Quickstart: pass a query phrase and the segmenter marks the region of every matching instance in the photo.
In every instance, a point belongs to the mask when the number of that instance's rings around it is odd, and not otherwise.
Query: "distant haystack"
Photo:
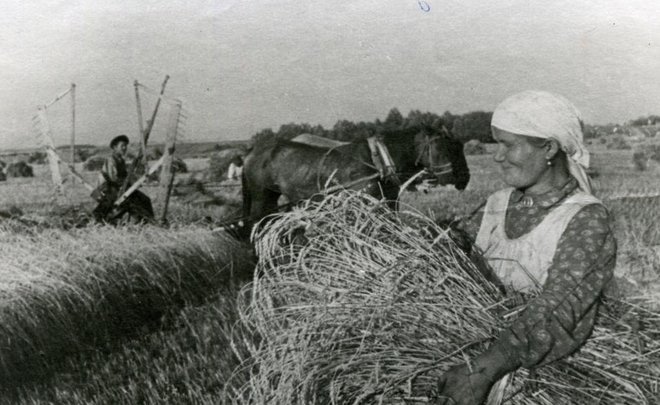
[[[229,166],[233,159],[239,157],[243,157],[246,153],[245,149],[235,148],[231,148],[220,151],[216,153],[209,158],[209,166],[207,175],[208,181],[218,181],[225,180]]]
[[[6,170],[7,177],[17,178],[18,177],[34,177],[33,167],[24,161],[18,161],[20,162],[13,163],[8,166]]]
[[[642,150],[638,150],[633,153],[632,159],[634,167],[637,171],[645,171],[648,169],[649,163],[649,156]]]
[[[147,151],[147,160],[158,160],[163,154],[162,148],[154,148]]]
[[[188,168],[186,164],[182,159],[178,158],[174,158],[172,162],[172,168],[175,173],[188,173]]]
[[[45,152],[40,151],[36,151],[32,153],[31,153],[28,158],[28,163],[33,164],[45,164],[47,161],[47,156]]]
[[[83,169],[87,171],[100,171],[103,166],[106,159],[105,157],[97,155],[89,157],[83,164]]]
[[[188,173],[188,168],[185,162],[181,159],[175,157],[172,161],[171,170],[172,168],[173,173]],[[148,177],[150,181],[158,181],[160,178],[161,169],[160,166],[157,170]]]
[[[632,156],[632,160],[634,168],[638,171],[645,171],[657,167],[657,163],[660,163],[660,145],[645,145],[640,147],[635,150]]]
[[[607,143],[607,149],[624,150],[628,150],[632,149],[632,147],[626,140],[621,137],[614,137],[608,145]]]

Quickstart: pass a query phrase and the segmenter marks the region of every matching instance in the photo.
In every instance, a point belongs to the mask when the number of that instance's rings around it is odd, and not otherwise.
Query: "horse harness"
[[[388,178],[398,182],[397,174],[399,173],[386,145],[385,145],[380,137],[376,136],[366,138],[370,152],[371,160],[371,164],[362,161],[362,163],[377,170],[381,180]],[[426,170],[436,176],[440,176],[452,172],[452,164],[448,163],[439,165],[434,164],[435,162],[432,151],[432,144],[437,141],[442,137],[439,135],[430,136],[432,135],[425,134],[423,149],[419,152],[415,161],[415,167],[420,164],[426,154],[429,162]],[[335,146],[328,149],[319,163],[319,169],[317,172],[317,185],[319,189],[323,189],[320,180],[321,168],[323,167],[325,160],[338,146]],[[445,134],[449,132],[443,127]]]
[[[379,172],[381,179],[396,175],[397,171],[396,166],[386,146],[379,137],[374,136],[367,139],[368,144],[371,154],[372,163]]]
[[[423,158],[425,154],[428,154],[428,162],[429,164],[427,169],[436,176],[439,176],[444,174],[451,173],[453,169],[451,163],[448,163],[440,165],[435,165],[431,147],[433,143],[439,141],[442,137],[439,135],[435,135],[433,136],[426,134],[425,135],[424,145],[422,149],[419,153],[415,161],[415,166],[419,165]],[[447,130],[443,125],[443,131],[448,134]]]
[[[396,166],[386,146],[378,136],[368,137],[367,141],[370,152],[371,160],[371,164],[359,159],[359,162],[367,166],[377,170],[378,174],[365,177],[357,180],[357,182],[372,180],[377,177],[381,179],[392,178],[398,180],[396,176],[397,172]],[[319,190],[323,189],[320,178],[326,158],[337,148],[345,145],[338,145],[328,149],[319,162],[319,167],[317,171],[317,186]],[[347,185],[338,185],[341,187]],[[334,173],[329,177],[332,178]],[[352,181],[350,185],[354,185]]]

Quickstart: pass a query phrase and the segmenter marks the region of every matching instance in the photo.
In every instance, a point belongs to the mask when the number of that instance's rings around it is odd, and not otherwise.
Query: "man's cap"
[[[122,135],[117,136],[111,140],[110,145],[111,148],[113,148],[120,142],[125,142],[127,145],[129,142],[129,138],[125,135],[122,134]]]

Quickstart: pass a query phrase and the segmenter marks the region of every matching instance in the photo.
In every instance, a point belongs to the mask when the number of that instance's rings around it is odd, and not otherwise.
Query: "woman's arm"
[[[531,300],[519,318],[501,336],[498,343],[512,357],[524,367],[529,368],[545,364],[569,355],[582,346],[591,333],[600,298],[608,282],[612,279],[616,258],[616,243],[609,225],[609,216],[607,211],[602,205],[591,205],[584,208],[572,219],[560,240],[551,266],[548,271],[548,276],[540,295]]]
[[[546,281],[540,294],[531,301],[521,315],[486,352],[475,358],[470,371],[466,365],[455,366],[444,375],[440,382],[440,394],[452,399],[452,404],[478,404],[485,399],[492,385],[502,376],[522,366],[528,368],[539,366],[570,355],[583,345],[592,331],[600,297],[613,274],[616,256],[616,245],[610,226],[609,214],[603,206],[591,205],[584,208],[572,219],[560,240]]]

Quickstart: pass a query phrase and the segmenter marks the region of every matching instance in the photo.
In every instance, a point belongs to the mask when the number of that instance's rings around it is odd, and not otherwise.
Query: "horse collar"
[[[377,169],[381,177],[384,178],[396,174],[396,166],[385,144],[381,140],[376,137],[369,137],[367,140],[371,154],[371,158],[374,165]]]

